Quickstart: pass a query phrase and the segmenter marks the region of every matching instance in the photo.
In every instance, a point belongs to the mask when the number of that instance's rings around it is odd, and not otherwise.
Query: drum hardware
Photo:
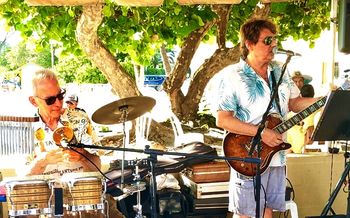
[[[99,149],[106,150],[113,150],[126,152],[134,152],[148,154],[150,158],[147,158],[147,162],[149,167],[149,173],[151,176],[150,184],[151,204],[151,218],[157,218],[157,211],[156,202],[157,204],[156,195],[156,187],[157,187],[156,183],[155,166],[157,162],[157,155],[166,155],[197,158],[212,160],[218,159],[225,160],[234,160],[241,161],[254,164],[260,163],[260,158],[248,157],[243,158],[239,157],[228,157],[213,155],[198,154],[194,154],[179,152],[172,152],[153,149],[149,149],[149,145],[146,145],[144,150],[140,149],[121,148],[117,147],[113,147],[109,146],[107,147],[92,145],[75,144],[71,144],[68,146],[79,148]],[[121,195],[124,197],[114,199],[118,200],[123,199],[127,195]],[[124,163],[124,161],[121,162]]]
[[[135,209],[136,214],[135,218],[143,218],[142,212],[141,197],[141,191],[144,190],[145,190],[145,184],[143,183],[141,183],[141,178],[139,172],[139,168],[138,163],[140,163],[138,160],[137,163],[135,165],[135,173],[133,174],[134,176],[135,186],[137,194],[137,204],[133,206],[134,211]]]
[[[103,106],[93,113],[92,120],[97,123],[106,125],[111,124],[123,123],[123,148],[125,149],[127,141],[129,141],[129,134],[126,134],[126,130],[125,123],[128,121],[133,120],[142,115],[153,108],[156,102],[153,98],[149,97],[140,96],[131,97],[125,98],[115,101]],[[122,159],[121,176],[121,189],[123,189],[124,181],[124,169],[125,151],[123,151]]]
[[[199,154],[201,155],[181,152],[173,152],[165,151],[154,149],[150,149],[148,144],[145,147],[145,149],[139,149],[123,148],[108,146],[108,147],[92,145],[76,144],[70,144],[69,147],[80,148],[98,149],[107,150],[113,150],[117,151],[130,152],[143,153],[149,155],[149,158],[147,158],[147,162],[149,174],[151,178],[150,181],[151,208],[151,217],[154,218],[158,217],[157,212],[156,202],[157,204],[156,193],[157,189],[156,178],[155,166],[158,160],[157,159],[158,155],[168,155],[192,158],[197,158],[213,160],[217,159],[226,160],[234,160],[241,161],[254,164],[260,163],[261,160],[259,158],[249,157],[242,158],[240,157],[228,157],[213,155]],[[115,198],[117,200],[121,200],[129,195],[124,194],[123,195]],[[125,161],[123,159],[122,164],[122,168]],[[123,177],[123,173],[121,173],[120,177]]]
[[[141,182],[141,176],[139,173],[139,164],[141,164],[146,160],[131,160],[133,161],[128,161],[129,164],[135,166],[135,170],[133,174],[135,183],[132,184],[124,187],[122,190],[124,194],[117,197],[114,199],[120,201],[125,198],[136,193],[137,193],[136,200],[137,198],[137,204],[132,206],[134,207],[133,208],[136,213],[135,217],[138,218],[143,218],[142,212],[141,195],[141,191],[145,190],[146,188],[146,184],[145,182]]]

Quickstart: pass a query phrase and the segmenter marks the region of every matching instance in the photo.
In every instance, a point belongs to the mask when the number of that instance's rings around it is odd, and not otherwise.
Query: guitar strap
[[[278,89],[275,91],[277,92],[275,96],[276,96],[275,99],[274,99],[277,106],[279,112],[282,117],[282,112],[279,102],[279,98]],[[276,86],[276,80],[275,78],[274,71],[270,71],[270,72],[272,79],[272,90],[274,90]]]

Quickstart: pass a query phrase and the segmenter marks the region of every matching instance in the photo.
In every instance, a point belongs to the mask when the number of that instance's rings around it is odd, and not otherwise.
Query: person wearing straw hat
[[[308,84],[312,81],[312,77],[308,75],[304,75],[299,71],[295,71],[292,76],[292,79],[295,83],[299,89],[300,91],[301,89],[304,85],[304,84]]]

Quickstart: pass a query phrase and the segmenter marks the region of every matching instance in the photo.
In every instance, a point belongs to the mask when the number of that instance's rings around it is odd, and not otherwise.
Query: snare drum
[[[92,210],[94,211],[99,210],[104,214],[105,204],[105,195],[106,189],[105,180],[101,178],[94,173],[78,173],[76,174],[66,174],[62,176],[62,181],[64,188],[64,206],[68,212],[75,212],[88,211]]]
[[[50,204],[51,195],[51,191],[48,184],[46,180],[36,179],[32,179],[28,178],[27,180],[25,179],[9,181],[5,183],[7,199],[8,208],[8,212],[10,217],[20,216],[35,215],[46,215],[51,214],[52,210]]]

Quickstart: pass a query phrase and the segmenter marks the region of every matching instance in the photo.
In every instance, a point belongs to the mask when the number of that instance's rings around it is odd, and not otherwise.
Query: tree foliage
[[[67,55],[69,56],[64,56],[60,58],[58,63],[55,65],[55,69],[58,73],[60,78],[61,78],[67,83],[71,83],[75,82],[80,84],[83,83],[107,83],[108,81],[98,69],[94,66],[91,63],[85,56],[79,56],[79,57],[72,55]]]
[[[323,30],[329,28],[330,0],[296,0],[289,2],[273,3],[264,5],[255,0],[245,0],[236,5],[199,5],[181,6],[177,4],[175,0],[165,0],[163,5],[159,7],[126,7],[117,5],[113,2],[106,2],[103,6],[101,11],[99,5],[68,7],[29,6],[21,0],[10,0],[0,8],[0,13],[10,26],[21,32],[24,37],[31,37],[38,34],[36,45],[44,47],[48,45],[51,39],[61,42],[64,48],[63,53],[81,56],[83,50],[91,61],[106,77],[116,91],[121,93],[121,97],[138,94],[137,88],[133,84],[133,65],[149,65],[153,57],[163,44],[168,49],[178,46],[181,50],[171,73],[165,82],[165,90],[171,100],[172,108],[178,115],[193,115],[198,108],[198,104],[208,81],[223,67],[238,61],[239,55],[237,44],[239,40],[239,28],[246,19],[253,16],[267,16],[279,25],[279,42],[291,36],[295,39],[305,39],[312,46]],[[200,42],[204,42],[216,36],[218,48],[212,55],[199,69],[194,69],[193,77],[187,94],[181,92],[181,86],[185,80],[193,56]],[[260,9],[265,7],[269,10],[262,10],[264,14],[258,14]],[[231,42],[232,47],[228,47],[226,42]],[[89,31],[96,31],[97,37]],[[90,79],[83,76],[81,80]],[[114,81],[121,82],[125,87]],[[129,63],[126,65],[119,65],[122,63]]]
[[[113,54],[127,54],[131,60],[144,64],[148,63],[159,47],[163,43],[169,46],[180,45],[185,37],[194,30],[204,25],[206,21],[215,19],[217,16],[208,5],[179,6],[175,0],[166,0],[161,7],[129,7],[119,6],[112,3],[106,3],[103,9],[104,19],[98,31],[102,41]],[[10,0],[5,4],[1,6],[0,11],[10,26],[21,32],[23,37],[31,37],[35,34],[40,35],[37,44],[44,47],[49,45],[49,41],[53,39],[62,42],[66,52],[80,54],[81,50],[75,38],[76,23],[82,11],[82,7],[67,7],[29,6],[21,0]],[[291,35],[294,39],[303,39],[311,43],[318,38],[323,29],[329,28],[330,0],[323,1],[310,0],[306,1],[296,1],[272,4],[270,16],[280,27],[280,36],[282,40]],[[227,40],[237,44],[239,27],[252,14],[258,0],[247,0],[234,6],[231,12],[228,27]],[[216,33],[214,27],[205,39]]]
[[[1,54],[1,58],[0,65],[10,70],[16,70],[29,63],[36,64],[46,68],[51,68],[51,53],[49,48],[38,48],[38,49],[29,42],[23,41],[12,47],[8,46]]]

